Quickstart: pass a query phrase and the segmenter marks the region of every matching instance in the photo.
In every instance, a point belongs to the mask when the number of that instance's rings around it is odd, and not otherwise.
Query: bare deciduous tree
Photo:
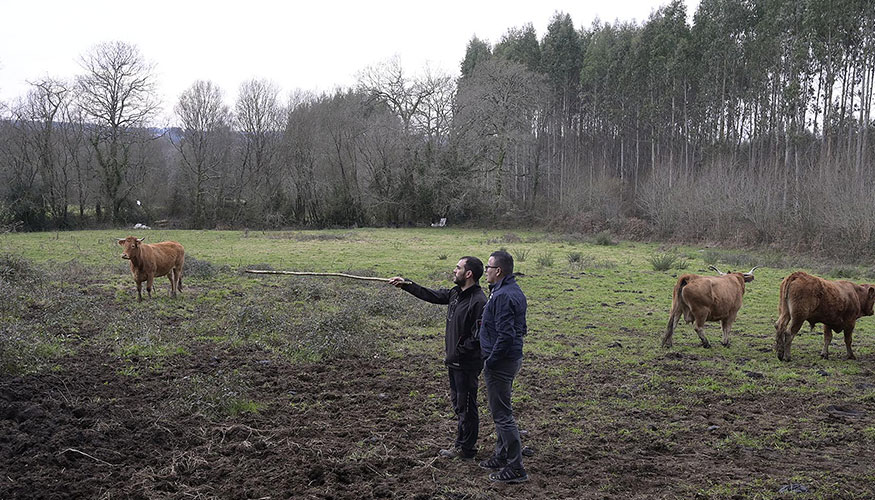
[[[264,211],[277,192],[276,171],[277,165],[276,161],[277,153],[285,120],[284,111],[279,101],[279,89],[273,84],[265,80],[257,80],[253,79],[241,85],[235,108],[235,120],[240,137],[239,159],[236,167],[234,187],[238,201],[245,199],[247,193],[256,199],[259,206],[254,208]],[[242,215],[242,203],[235,212],[235,221]]]
[[[483,181],[497,201],[502,201],[508,194],[512,199],[525,202],[528,188],[532,186],[532,182],[522,182],[528,177],[535,177],[538,163],[534,130],[539,109],[543,109],[540,96],[545,94],[546,87],[543,78],[528,70],[522,64],[505,60],[489,60],[479,64],[460,86],[455,122],[458,132],[458,139],[465,142],[474,166],[479,167]]]
[[[367,68],[360,73],[358,79],[358,89],[373,103],[387,107],[401,121],[400,138],[403,147],[397,160],[400,164],[400,174],[394,195],[403,204],[398,208],[409,219],[427,219],[434,216],[433,202],[435,193],[428,183],[418,184],[417,178],[430,177],[438,165],[435,145],[439,144],[447,130],[448,111],[452,108],[453,82],[449,76],[426,69],[423,75],[411,76],[403,69],[400,59],[396,56],[380,64]],[[423,136],[427,138],[426,142],[421,141]]]
[[[220,176],[222,164],[227,160],[230,139],[231,114],[229,108],[224,102],[222,90],[209,81],[197,81],[181,95],[175,109],[181,128],[180,138],[174,144],[190,179],[194,209],[194,225],[201,227],[205,222],[207,188],[210,182]]]
[[[91,141],[101,173],[102,188],[114,221],[120,220],[121,210],[129,194],[135,187],[132,176],[143,164],[133,154],[135,145],[152,137],[145,129],[158,108],[153,67],[145,61],[136,46],[117,41],[99,44],[81,58],[80,63],[84,73],[78,77],[79,103],[93,127]]]
[[[65,82],[47,77],[31,84],[33,88],[28,97],[28,119],[33,138],[33,149],[37,154],[37,168],[42,179],[44,201],[52,217],[63,227],[68,226],[68,210],[73,158],[65,146],[64,138],[73,131],[67,128],[66,122],[70,90]]]

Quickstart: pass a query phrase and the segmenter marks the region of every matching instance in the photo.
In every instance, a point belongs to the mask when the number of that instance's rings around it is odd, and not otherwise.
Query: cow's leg
[[[138,302],[142,302],[142,282],[140,281],[136,281],[137,290],[138,294]]]
[[[852,359],[850,360],[856,359],[851,347],[852,339],[852,334],[854,329],[853,325],[846,328],[844,332],[844,337],[847,353],[847,359]]]
[[[177,280],[177,291],[181,292],[183,288],[182,280],[182,276],[183,266],[181,265],[179,266],[178,266],[176,270]]]
[[[803,325],[805,320],[799,320],[795,318],[791,320],[789,332],[785,332],[783,345],[784,349],[784,354],[783,358],[778,358],[784,361],[789,361],[790,357],[791,347],[792,341]]]
[[[150,300],[152,298],[151,293],[153,284],[154,276],[150,274],[147,278],[147,288],[146,286],[148,296]]]
[[[707,315],[700,315],[696,317],[695,324],[695,330],[702,343],[703,348],[710,348],[711,346],[704,333],[705,317],[706,319]]]
[[[733,315],[721,321],[721,324],[723,332],[721,343],[724,347],[730,347],[730,342],[729,336],[731,328],[736,316]]]
[[[823,347],[820,356],[823,359],[828,359],[828,349],[832,339],[833,333],[832,329],[828,326],[824,324],[823,331]]]
[[[169,274],[168,272],[168,276],[170,283],[170,294],[171,298],[176,298],[176,268],[171,268]]]

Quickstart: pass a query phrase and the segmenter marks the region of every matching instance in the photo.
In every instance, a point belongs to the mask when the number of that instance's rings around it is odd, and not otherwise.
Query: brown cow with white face
[[[806,320],[813,328],[816,323],[822,323],[824,328],[822,358],[828,358],[828,347],[832,339],[833,331],[844,334],[848,359],[856,359],[851,347],[852,335],[857,319],[863,316],[872,316],[875,303],[875,287],[867,284],[855,284],[849,281],[829,281],[800,271],[792,273],[781,282],[778,312],[779,317],[776,323],[776,350],[778,359],[789,362],[792,340]]]
[[[184,249],[182,245],[173,241],[169,241],[153,244],[146,244],[142,243],[145,238],[137,238],[132,236],[122,239],[118,239],[118,244],[124,247],[121,257],[130,261],[130,269],[137,286],[138,296],[138,301],[142,301],[142,282],[146,280],[146,287],[149,298],[151,299],[151,292],[154,278],[167,275],[170,281],[171,287],[170,291],[171,297],[176,297],[177,290],[182,291],[182,273],[184,262]]]
[[[662,347],[671,347],[673,333],[681,317],[688,323],[694,323],[695,330],[701,340],[703,347],[710,348],[710,344],[704,334],[704,325],[706,321],[721,321],[723,331],[722,346],[730,346],[729,335],[732,325],[742,304],[742,297],[745,291],[745,283],[753,280],[756,266],[747,273],[722,273],[714,266],[708,267],[717,272],[720,276],[702,276],[694,274],[685,274],[679,277],[674,288],[671,312],[666,332],[662,341]]]

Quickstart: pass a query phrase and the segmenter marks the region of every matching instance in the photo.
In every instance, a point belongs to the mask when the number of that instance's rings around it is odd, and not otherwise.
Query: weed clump
[[[730,266],[731,267],[752,267],[758,264],[754,263],[757,259],[746,253],[721,251],[714,249],[707,249],[703,252],[702,256],[704,263],[708,265],[715,265],[719,262]]]
[[[334,286],[323,280],[317,279],[297,278],[290,278],[287,287],[290,294],[293,298],[312,302],[336,297],[338,293]]]
[[[274,234],[267,234],[266,239],[287,239],[304,242],[309,241],[336,241],[348,239],[351,235],[348,233],[326,233],[319,231],[321,232],[286,232]]]
[[[514,258],[516,262],[525,262],[527,258],[529,253],[529,249],[519,248],[512,251]]]
[[[521,237],[515,233],[507,233],[499,237],[488,239],[487,242],[488,244],[515,243],[522,243],[523,241],[522,237]]]
[[[830,269],[825,273],[837,279],[847,280],[855,278],[860,275],[856,268],[849,266],[838,265]]]
[[[678,259],[676,255],[668,253],[664,253],[662,254],[654,255],[648,258],[648,260],[655,271],[666,271],[672,268],[672,267]]]
[[[548,252],[544,252],[546,253],[541,254],[536,258],[536,262],[539,267],[552,267],[554,264],[554,259],[552,253]]]
[[[368,333],[362,313],[356,307],[345,307],[336,311],[330,312],[326,311],[317,316],[312,316],[304,321],[300,328],[301,335],[299,339],[303,348],[315,354],[320,358],[338,359],[370,353],[374,348],[375,342],[374,335]]]
[[[217,266],[209,261],[197,258],[193,256],[186,256],[183,271],[183,276],[202,278],[210,278],[214,277],[221,272],[226,272],[229,270],[228,266]]]
[[[8,253],[0,254],[0,279],[10,282],[42,281],[43,277],[43,273],[38,269],[28,260],[13,254]]]
[[[195,374],[181,378],[179,385],[179,396],[170,402],[186,413],[203,415],[212,418],[234,417],[242,413],[257,413],[261,405],[249,399],[247,395],[250,389],[246,379],[237,370],[229,371],[220,370],[215,373],[205,374]]]
[[[703,251],[702,256],[704,264],[709,265],[716,265],[719,261],[721,252],[713,249],[707,249]]]

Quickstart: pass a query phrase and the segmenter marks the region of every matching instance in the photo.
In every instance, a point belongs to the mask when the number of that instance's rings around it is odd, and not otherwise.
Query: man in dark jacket
[[[497,438],[494,454],[491,458],[480,463],[480,467],[497,470],[489,475],[490,480],[508,483],[526,482],[529,478],[522,464],[522,448],[519,431],[512,412],[511,397],[513,381],[520,369],[523,355],[523,338],[527,331],[526,317],[527,303],[526,298],[513,276],[513,257],[505,251],[492,252],[485,267],[491,295],[484,309],[480,333],[481,352],[485,361],[484,376],[490,410],[494,420]]]
[[[425,301],[437,304],[448,304],[445,339],[446,351],[445,363],[448,368],[451,400],[458,421],[456,441],[453,447],[440,450],[439,455],[448,458],[472,459],[476,453],[476,444],[479,433],[479,418],[477,402],[478,379],[483,365],[479,340],[480,321],[486,297],[478,282],[483,273],[483,263],[475,257],[468,256],[460,258],[453,272],[453,280],[456,286],[451,289],[428,289],[399,277],[390,278],[390,283]]]

